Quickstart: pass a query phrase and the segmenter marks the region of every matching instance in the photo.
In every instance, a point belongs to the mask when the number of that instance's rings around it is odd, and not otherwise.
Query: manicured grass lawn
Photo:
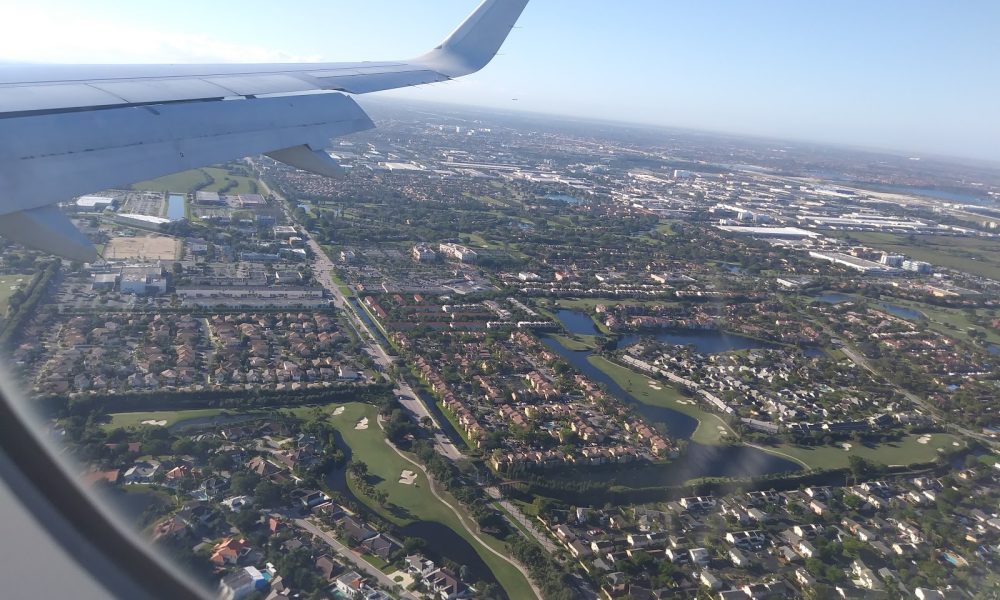
[[[849,457],[855,455],[883,465],[906,465],[933,461],[938,457],[938,449],[955,449],[954,443],[964,444],[956,435],[944,433],[914,434],[906,436],[897,442],[892,442],[871,447],[861,445],[855,442],[847,442],[852,444],[850,450],[845,450],[839,446],[823,446],[815,448],[784,444],[773,446],[761,446],[761,448],[779,455],[783,454],[804,462],[814,468],[841,468],[849,466]],[[931,437],[925,445],[918,442],[925,435]]]
[[[650,405],[670,408],[699,420],[698,425],[691,438],[694,442],[713,445],[721,443],[723,439],[722,431],[727,431],[729,436],[735,435],[722,418],[695,405],[687,403],[693,401],[682,394],[674,387],[664,382],[656,381],[661,389],[657,390],[649,386],[650,377],[618,365],[600,356],[590,356],[587,361],[604,372],[639,401]],[[725,428],[720,431],[720,426]]]
[[[851,236],[865,244],[892,253],[899,253],[907,255],[914,259],[926,261],[938,266],[946,267],[976,275],[1000,280],[1000,247],[995,240],[989,239],[926,235],[915,236],[915,242],[910,242],[907,236],[890,234],[863,232],[852,232]]]
[[[102,426],[106,430],[111,430],[119,427],[128,428],[138,427],[145,420],[157,421],[166,421],[165,426],[169,426],[179,422],[195,418],[216,416],[223,412],[223,409],[195,409],[191,410],[113,413],[110,421]]]
[[[434,521],[443,524],[468,541],[493,572],[511,598],[531,598],[533,594],[528,583],[517,569],[481,547],[480,543],[468,533],[454,513],[432,494],[425,474],[414,465],[403,459],[386,443],[384,435],[377,423],[377,409],[371,405],[349,402],[341,415],[332,415],[334,406],[328,407],[331,422],[339,429],[345,443],[350,446],[354,459],[364,461],[368,467],[370,481],[379,489],[388,494],[388,501],[384,507],[361,494],[349,480],[355,495],[387,519],[399,525],[404,525],[416,520]],[[414,471],[417,475],[414,485],[406,485],[398,482],[402,470]],[[369,426],[362,431],[354,428],[363,417],[367,417]],[[495,549],[506,555],[504,545],[497,539]],[[443,494],[455,507],[460,507],[459,502]]]
[[[574,335],[552,334],[548,336],[554,339],[571,351],[578,351],[591,350],[595,348],[596,336],[589,336],[576,334]]]

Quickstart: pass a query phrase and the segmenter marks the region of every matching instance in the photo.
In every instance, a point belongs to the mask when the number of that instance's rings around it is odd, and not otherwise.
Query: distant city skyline
[[[732,0],[709,3],[634,0],[624,4],[562,0],[533,0],[498,58],[481,73],[455,82],[379,95],[442,102],[883,150],[922,156],[947,156],[1000,161],[1000,111],[995,110],[1000,93],[1000,36],[995,36],[1000,4],[984,1],[953,3],[888,1],[870,4],[852,0],[833,7],[781,0],[743,3]],[[228,0],[211,3],[140,4],[121,0],[97,0],[84,6],[65,0],[38,0],[30,6],[3,6],[0,18],[13,25],[0,42],[0,60],[51,62],[249,62],[387,60],[417,56],[440,40],[477,4],[477,0],[436,0],[432,4],[387,0],[304,2],[253,6]]]

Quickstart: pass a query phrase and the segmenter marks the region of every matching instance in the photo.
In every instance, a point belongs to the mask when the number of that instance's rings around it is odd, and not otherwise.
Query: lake
[[[925,315],[919,311],[888,302],[878,302],[877,306],[886,312],[900,318],[916,321],[926,319]]]
[[[815,296],[813,299],[830,304],[838,304],[844,302],[853,301],[857,300],[854,296],[838,292],[828,292]]]
[[[800,470],[798,464],[746,446],[707,446],[691,442],[681,458],[666,466],[656,482],[665,485],[679,483],[699,477],[749,477]],[[593,381],[604,384],[610,393],[635,408],[638,413],[652,423],[662,424],[670,437],[677,439],[689,439],[699,423],[696,419],[670,408],[650,405],[640,401],[620,386],[609,376],[587,361],[592,351],[571,351],[553,338],[545,337],[541,341],[565,360]]]
[[[184,195],[176,194],[168,194],[167,217],[170,221],[177,221],[185,218],[185,212],[186,198]]]

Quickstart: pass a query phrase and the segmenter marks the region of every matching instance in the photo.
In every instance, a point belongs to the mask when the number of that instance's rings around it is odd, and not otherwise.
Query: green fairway
[[[109,430],[121,427],[126,428],[133,428],[142,425],[144,421],[153,421],[164,426],[169,426],[184,421],[196,418],[218,416],[224,409],[194,409],[192,410],[115,413],[109,415],[111,420],[103,425],[104,430]]]
[[[664,382],[655,383],[662,389],[656,389],[650,386],[651,378],[614,363],[600,356],[590,356],[587,361],[605,373],[640,402],[650,405],[670,408],[696,419],[699,423],[691,438],[692,441],[703,444],[720,444],[726,435],[734,437],[734,433],[720,416],[702,409],[672,386]]]
[[[445,525],[469,542],[493,572],[511,598],[529,598],[533,596],[530,586],[520,572],[509,563],[488,551],[469,533],[453,512],[432,494],[425,474],[398,454],[387,444],[383,433],[376,421],[377,409],[368,404],[352,403],[344,405],[345,410],[339,415],[333,415],[335,407],[327,407],[330,420],[340,431],[345,443],[350,446],[354,459],[364,461],[368,466],[369,478],[375,487],[389,495],[385,507],[362,495],[351,481],[352,491],[372,509],[398,525],[404,525],[416,520],[434,521]],[[417,474],[413,485],[398,483],[403,470],[413,471]],[[502,554],[507,554],[505,546],[498,540],[492,540],[491,546]],[[368,418],[368,428],[357,430],[357,424],[364,418]],[[459,503],[444,492],[439,491],[453,506],[460,507]]]
[[[852,232],[850,236],[865,244],[887,252],[904,254],[914,259],[929,262],[936,266],[946,267],[976,275],[1000,280],[1000,245],[993,239],[924,235],[913,236],[912,241],[908,236],[891,234],[863,232]]]
[[[763,450],[807,464],[812,468],[844,468],[849,466],[849,456],[858,456],[879,464],[891,466],[899,465],[904,466],[912,464],[931,462],[939,456],[938,450],[954,449],[964,444],[956,435],[944,433],[916,434],[907,435],[897,442],[892,442],[875,446],[865,446],[855,442],[846,442],[852,445],[848,451],[839,445],[833,446],[809,447],[787,444],[773,446],[758,446]],[[922,439],[927,443],[919,443]]]

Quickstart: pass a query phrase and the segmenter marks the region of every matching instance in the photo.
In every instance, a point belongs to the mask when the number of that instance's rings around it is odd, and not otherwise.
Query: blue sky
[[[394,94],[424,99],[736,133],[899,150],[917,155],[938,154],[1000,160],[1000,2],[989,0],[938,1],[900,0],[813,2],[806,0],[532,0],[499,58],[484,71],[463,80]],[[0,7],[0,22],[20,24],[0,40],[0,59],[85,62],[187,62],[209,60],[370,60],[403,58],[419,54],[447,35],[475,5],[477,0],[327,0],[172,2],[34,0],[29,7]]]

